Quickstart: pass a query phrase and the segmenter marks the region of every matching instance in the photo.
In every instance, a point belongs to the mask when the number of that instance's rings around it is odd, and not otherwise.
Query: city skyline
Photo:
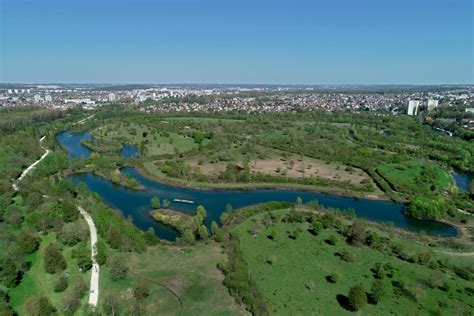
[[[134,1],[132,7],[130,1],[46,1],[17,1],[3,0],[0,9],[2,13],[0,83],[107,83],[116,84],[139,83],[162,84],[182,83],[189,84],[275,84],[304,85],[439,84],[473,84],[472,46],[472,3],[468,1],[359,1],[355,4],[348,1],[291,2],[287,1],[229,1],[224,3],[213,1],[155,1]]]

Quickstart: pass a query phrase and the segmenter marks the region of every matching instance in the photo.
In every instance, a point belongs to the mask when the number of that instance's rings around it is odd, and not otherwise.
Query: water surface
[[[295,202],[297,197],[301,197],[305,203],[316,199],[322,205],[328,208],[337,208],[342,210],[353,209],[357,216],[377,222],[388,222],[398,227],[417,232],[423,231],[430,235],[445,236],[457,236],[457,230],[452,226],[442,223],[431,221],[421,221],[403,215],[403,205],[398,203],[345,197],[298,190],[270,189],[240,190],[203,190],[191,188],[184,188],[154,181],[142,176],[135,168],[128,167],[121,170],[145,185],[145,190],[135,191],[116,185],[109,181],[94,175],[91,172],[70,176],[71,180],[76,184],[83,182],[88,186],[90,190],[97,193],[105,203],[118,210],[126,217],[131,216],[135,225],[143,230],[153,227],[160,238],[171,240],[176,239],[176,234],[173,229],[155,222],[149,214],[151,207],[150,199],[154,196],[158,196],[162,202],[165,198],[171,201],[171,208],[189,214],[194,214],[197,205],[202,205],[206,208],[208,215],[205,222],[208,227],[212,220],[219,222],[219,218],[229,202],[234,209],[270,201],[282,201]],[[90,155],[90,151],[79,146],[81,137],[87,137],[87,131],[81,135],[75,134],[68,136],[64,133],[58,134],[58,139],[68,151],[71,157],[75,155],[85,156]],[[174,199],[190,200],[196,203],[188,204],[173,202]]]
[[[453,173],[453,177],[457,186],[460,191],[465,192],[469,192],[472,181],[474,181],[474,175],[469,173],[464,172],[459,170],[454,170]]]
[[[67,150],[69,158],[76,157],[76,158],[89,157],[92,152],[89,148],[81,144],[81,140],[92,140],[93,138],[89,131],[78,132],[74,133],[68,131],[64,131],[56,135],[58,140],[63,146]],[[134,157],[138,155],[138,149],[136,146],[129,144],[124,144],[120,151],[120,155],[126,158],[130,158]]]

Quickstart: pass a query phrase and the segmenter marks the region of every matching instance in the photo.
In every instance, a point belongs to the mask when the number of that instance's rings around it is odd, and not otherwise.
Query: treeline
[[[1,110],[0,115],[0,134],[5,134],[13,132],[28,126],[39,123],[47,123],[66,116],[67,112],[59,110],[40,109],[37,107],[28,107],[27,109],[15,110]]]

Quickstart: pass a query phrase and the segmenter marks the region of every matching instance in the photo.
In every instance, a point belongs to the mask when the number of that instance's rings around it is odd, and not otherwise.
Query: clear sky
[[[0,82],[47,83],[256,83],[305,84],[399,84],[473,83],[473,0],[334,0],[330,1],[274,0],[82,0],[0,0],[1,42]]]

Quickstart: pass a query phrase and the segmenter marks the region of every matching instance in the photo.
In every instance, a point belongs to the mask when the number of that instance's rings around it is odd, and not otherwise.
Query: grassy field
[[[411,160],[406,162],[395,164],[383,164],[377,167],[378,172],[395,187],[398,191],[408,191],[411,187],[415,185],[417,186],[422,185],[425,190],[429,190],[431,185],[435,185],[437,188],[446,189],[451,183],[451,179],[446,171],[434,165],[430,164],[429,167],[432,171],[432,178],[430,175],[426,175],[427,181],[422,181],[423,176],[423,170],[427,167],[429,163],[419,160]]]
[[[234,229],[240,240],[240,246],[252,278],[275,314],[284,315],[340,315],[354,313],[344,308],[342,303],[348,294],[350,287],[361,282],[368,293],[374,278],[371,268],[378,262],[385,264],[390,263],[394,269],[384,279],[387,294],[377,305],[367,304],[361,312],[368,315],[380,315],[399,314],[403,315],[440,313],[448,315],[468,313],[472,310],[474,301],[468,287],[472,289],[473,283],[464,280],[448,272],[444,273],[419,264],[403,261],[393,256],[365,246],[356,247],[348,244],[342,237],[331,228],[324,230],[316,237],[307,231],[308,223],[286,223],[281,221],[265,226],[262,222],[265,214],[260,214],[246,220]],[[403,281],[414,294],[415,299],[397,292],[393,283]],[[429,286],[431,278],[446,282],[448,289],[444,291],[437,287]],[[354,256],[355,262],[346,262],[340,258],[344,249]],[[340,277],[336,283],[328,283],[327,276],[336,272]],[[300,228],[301,232],[296,239],[289,238],[289,233]],[[331,235],[336,238],[336,245],[329,245],[326,241]],[[283,216],[288,210],[274,211],[277,218]],[[267,238],[272,234],[274,239]]]
[[[186,152],[198,146],[191,137],[185,137],[176,133],[170,132],[164,133],[160,133],[156,130],[145,125],[135,124],[126,125],[120,124],[114,124],[107,126],[101,127],[93,131],[93,134],[98,136],[107,140],[113,140],[136,145],[140,148],[143,141],[148,142],[144,145],[146,156],[153,156],[167,154],[173,154],[176,150],[180,152]]]
[[[133,274],[129,273],[125,279],[118,281],[112,281],[109,277],[107,268],[101,270],[101,287],[102,293],[107,292],[122,298],[127,299],[134,283],[140,278],[145,279],[151,291],[150,295],[145,301],[147,315],[176,315],[181,310],[180,315],[240,315],[247,314],[243,308],[235,303],[222,283],[223,277],[222,273],[217,269],[216,264],[222,257],[220,245],[211,242],[207,244],[198,244],[194,246],[162,246],[150,247],[146,253],[141,254],[133,253],[127,254],[127,263],[130,270]],[[182,307],[180,307],[179,300],[168,290],[159,284],[165,285],[179,296],[182,302]]]
[[[28,257],[32,267],[27,271],[20,284],[9,292],[11,305],[20,315],[24,314],[23,309],[25,301],[29,298],[35,296],[44,296],[48,297],[53,305],[60,311],[62,304],[61,300],[65,293],[55,293],[53,289],[53,283],[56,275],[47,274],[44,269],[42,254],[46,246],[50,243],[57,242],[56,236],[52,233],[42,237],[40,249]],[[64,247],[62,252],[67,263],[67,269],[64,271],[68,273],[69,284],[74,278],[81,277],[89,286],[90,272],[84,273],[80,272],[76,264],[76,260],[71,257],[72,248],[68,247]],[[83,307],[88,298],[88,294],[82,299]]]

